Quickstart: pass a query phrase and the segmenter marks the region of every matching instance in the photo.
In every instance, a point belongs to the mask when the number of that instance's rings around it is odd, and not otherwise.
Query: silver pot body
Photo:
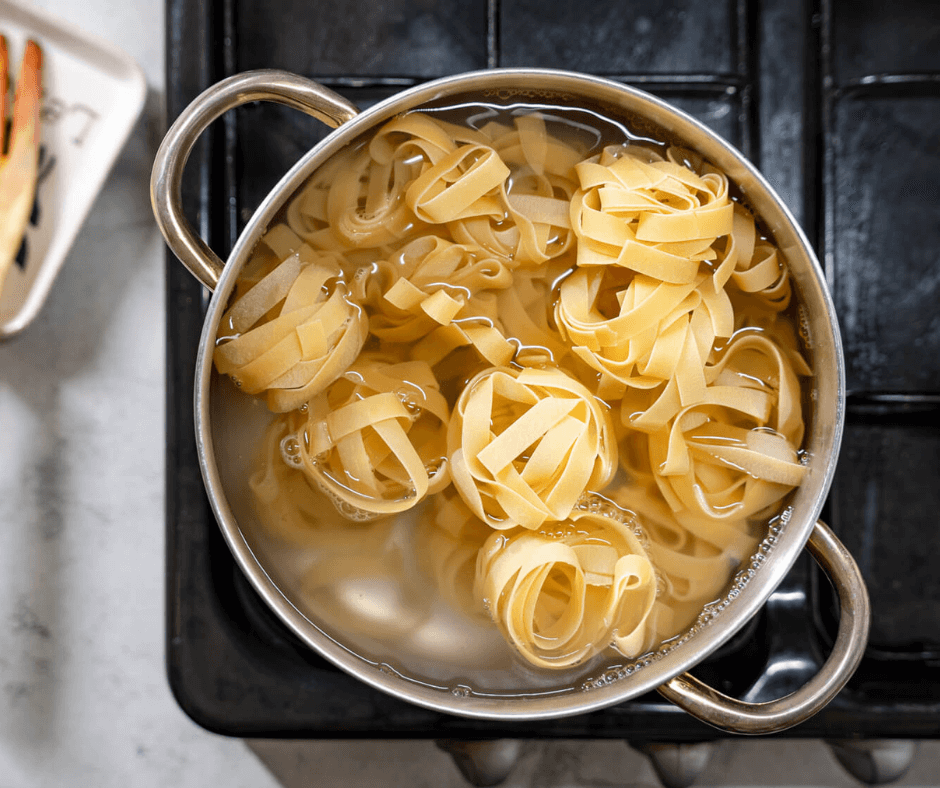
[[[608,80],[561,71],[509,69],[463,74],[434,81],[403,92],[360,113],[349,102],[316,83],[283,72],[263,71],[237,75],[205,91],[180,117],[167,134],[153,167],[152,193],[155,215],[171,249],[214,292],[205,320],[198,357],[194,400],[198,453],[209,498],[228,545],[253,586],[279,618],[309,646],[348,673],[389,694],[434,710],[472,717],[505,720],[541,719],[590,712],[656,689],[689,712],[718,727],[744,733],[761,733],[784,729],[807,718],[835,696],[857,667],[866,643],[870,615],[866,591],[853,559],[818,519],[835,470],[842,430],[845,404],[844,362],[837,320],[822,270],[803,232],[765,179],[738,151],[693,118],[646,93]],[[314,626],[285,598],[254,554],[238,522],[217,461],[217,450],[230,426],[217,402],[219,381],[211,362],[218,325],[241,269],[274,217],[312,172],[352,140],[405,111],[469,94],[479,100],[495,97],[600,108],[607,117],[646,122],[658,136],[697,151],[727,175],[770,232],[787,261],[802,307],[800,332],[807,344],[814,370],[805,444],[811,471],[791,499],[764,551],[760,568],[731,592],[731,598],[691,637],[624,678],[588,690],[519,698],[456,694],[407,680],[357,656]],[[254,100],[270,100],[306,111],[338,129],[307,153],[277,184],[254,214],[225,264],[196,236],[181,214],[180,179],[190,148],[207,125],[229,108]],[[746,704],[723,695],[685,674],[734,635],[763,605],[796,560],[806,546],[831,577],[839,593],[842,611],[835,648],[818,675],[793,695],[767,704]]]

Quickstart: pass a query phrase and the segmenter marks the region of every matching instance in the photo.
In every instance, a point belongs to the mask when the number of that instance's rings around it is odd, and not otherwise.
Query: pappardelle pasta
[[[223,317],[213,361],[246,394],[263,398],[272,415],[250,484],[264,537],[311,553],[297,582],[334,626],[400,642],[419,633],[433,606],[427,593],[406,593],[416,574],[453,614],[494,629],[534,669],[569,669],[607,651],[635,659],[683,632],[753,550],[785,497],[810,471],[801,458],[804,423],[800,378],[812,374],[792,324],[792,289],[785,261],[723,174],[690,150],[593,127],[572,109],[476,104],[442,111],[415,111],[396,118],[320,166],[259,242]],[[377,604],[340,590],[372,577],[384,590]],[[406,537],[389,525],[409,515]],[[324,500],[333,501],[340,519],[325,515]]]

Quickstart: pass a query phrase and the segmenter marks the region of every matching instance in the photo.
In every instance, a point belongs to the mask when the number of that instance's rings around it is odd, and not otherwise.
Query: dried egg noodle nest
[[[296,457],[285,458],[285,442],[293,438],[288,417],[281,417],[269,424],[264,433],[261,449],[262,460],[248,481],[254,498],[256,513],[264,530],[275,537],[279,543],[289,544],[301,548],[314,548],[325,555],[354,553],[365,544],[383,539],[392,521],[358,522],[353,526],[338,528],[323,524],[322,509],[327,502],[324,491],[318,488],[311,478],[297,469]]]
[[[648,556],[631,529],[616,518],[576,510],[571,519],[555,526],[556,532],[515,531],[508,534],[494,533],[479,552],[477,575],[477,595],[488,601],[493,618],[525,659],[538,667],[561,668],[579,664],[610,643],[626,657],[637,657],[650,645],[646,625],[656,594],[655,574]]]
[[[455,244],[436,236],[422,236],[410,242],[390,259],[377,262],[371,275],[357,277],[354,292],[371,309],[370,332],[384,342],[415,342],[442,327],[449,327],[456,318],[460,324],[474,317],[496,318],[491,293],[477,297],[479,291],[500,290],[510,287],[514,279],[506,261],[475,247]],[[496,361],[509,361],[512,351],[501,334],[492,336],[492,343],[498,350],[489,351],[490,345],[482,338],[477,341],[484,356],[495,354]],[[444,345],[446,332],[437,332]],[[458,326],[453,326],[449,333],[458,332]]]
[[[655,469],[653,476],[663,498],[675,512],[696,515],[683,521],[693,530],[714,535],[729,527],[725,522],[744,519],[765,510],[800,483],[809,469],[799,462],[797,450],[802,440],[804,425],[800,408],[800,391],[797,377],[785,353],[765,336],[747,333],[738,334],[715,363],[703,368],[707,386],[698,401],[683,407],[677,384],[671,380],[652,404],[644,403],[642,394],[623,398],[621,414],[625,425],[648,434],[649,466]]]
[[[274,412],[287,412],[299,407],[343,374],[360,352],[367,333],[367,319],[362,309],[348,298],[345,284],[337,280],[342,271],[334,259],[316,254],[294,236],[286,226],[281,225],[265,237],[265,242],[283,261],[247,291],[237,297],[221,319],[221,326],[232,338],[221,337],[214,353],[214,363],[220,373],[230,375],[245,394],[265,393],[268,406]],[[335,283],[331,292],[326,285]]]
[[[486,370],[470,380],[457,401],[448,430],[448,452],[454,484],[471,511],[493,528],[502,530],[521,525],[529,530],[538,528],[544,523],[566,519],[585,489],[602,489],[611,479],[617,466],[617,451],[612,422],[606,410],[583,385],[557,368],[520,370],[506,367]]]
[[[614,144],[593,155],[551,135],[540,112],[468,129],[422,111],[387,122],[369,141],[340,153],[319,169],[284,209],[283,223],[271,226],[240,277],[215,353],[216,367],[279,414],[265,436],[261,465],[250,481],[262,527],[282,544],[314,548],[321,556],[302,582],[305,592],[327,601],[339,629],[400,633],[428,613],[424,603],[390,621],[351,620],[340,591],[357,570],[386,583],[402,562],[369,550],[388,543],[390,520],[364,524],[433,500],[418,512],[417,562],[452,608],[471,618],[490,617],[529,664],[547,668],[570,668],[610,645],[628,658],[685,632],[752,550],[781,499],[810,472],[798,457],[804,433],[799,376],[811,375],[785,311],[792,298],[786,265],[747,209],[730,198],[728,178],[690,151]],[[356,526],[319,528],[320,491]],[[599,500],[601,491],[615,504],[606,515],[578,503]],[[641,538],[626,523],[622,506],[638,515]]]
[[[701,370],[717,339],[730,337],[734,328],[734,310],[725,288],[729,281],[742,292],[755,293],[776,310],[786,307],[790,297],[789,279],[770,244],[758,242],[752,215],[728,199],[728,178],[714,170],[699,176],[676,160],[684,151],[669,150],[670,160],[661,160],[655,152],[633,147],[606,150],[597,161],[587,160],[576,167],[582,185],[571,203],[572,224],[578,236],[577,269],[562,284],[554,316],[563,335],[573,346],[573,352],[602,375],[600,395],[611,399],[622,395],[626,387],[651,388],[675,377],[683,404],[699,400],[706,385]],[[607,317],[598,305],[606,298],[608,304],[617,303],[617,315]],[[618,285],[617,268],[629,273],[627,286]]]
[[[758,528],[749,526],[744,520],[736,520],[727,528],[712,530],[705,528],[693,530],[687,527],[689,516],[682,517],[682,522],[657,494],[656,485],[648,468],[640,471],[633,467],[630,481],[607,490],[605,494],[636,514],[643,525],[644,546],[658,574],[661,585],[648,620],[653,642],[663,642],[679,635],[695,621],[705,605],[713,602],[720,597],[730,575],[756,548]]]
[[[392,363],[364,355],[325,392],[311,399],[304,408],[289,415],[292,437],[284,445],[284,459],[303,471],[336,502],[339,509],[353,520],[395,513],[411,508],[428,494],[436,492],[448,484],[449,476],[444,455],[448,407],[428,364],[418,361]]]
[[[289,206],[286,219],[292,230],[318,250],[333,251],[387,246],[434,225],[444,225],[457,243],[478,246],[503,258],[514,266],[537,265],[565,252],[574,241],[569,218],[569,201],[577,186],[574,165],[584,157],[576,149],[548,136],[544,121],[536,114],[517,119],[515,130],[492,122],[479,131],[465,128],[417,112],[391,120],[376,135],[365,150],[322,169]],[[515,172],[510,187],[506,187],[511,166]]]

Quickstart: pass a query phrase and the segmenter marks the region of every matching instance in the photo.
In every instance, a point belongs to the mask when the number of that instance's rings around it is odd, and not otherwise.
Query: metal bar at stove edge
[[[854,415],[894,417],[918,415],[922,417],[940,412],[940,393],[916,393],[874,392],[854,393],[850,392],[847,398],[847,414],[850,419]],[[919,423],[923,426],[923,421]]]

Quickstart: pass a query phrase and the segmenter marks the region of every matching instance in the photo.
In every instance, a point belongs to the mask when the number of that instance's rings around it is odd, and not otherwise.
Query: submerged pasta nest
[[[223,320],[214,363],[246,393],[261,396],[278,416],[268,432],[259,468],[251,482],[266,527],[284,541],[317,544],[317,495],[323,491],[350,521],[365,521],[411,509],[431,496],[415,535],[422,565],[453,608],[492,620],[527,663],[544,668],[571,668],[609,646],[633,658],[680,632],[727,582],[735,565],[753,550],[759,528],[808,472],[798,456],[804,432],[799,377],[811,374],[785,312],[792,295],[786,267],[745,206],[730,198],[728,177],[688,150],[621,143],[593,151],[550,134],[547,115],[534,112],[472,128],[425,113],[404,114],[323,166],[288,205],[282,222],[269,229],[246,268]],[[359,562],[359,572],[381,559]]]

